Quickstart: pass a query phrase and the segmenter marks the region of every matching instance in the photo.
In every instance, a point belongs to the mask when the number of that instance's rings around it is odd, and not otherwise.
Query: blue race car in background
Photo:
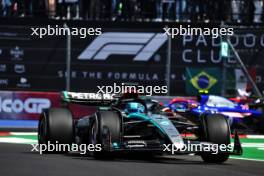
[[[187,113],[189,116],[200,119],[198,118],[203,114],[212,114],[216,113],[221,114],[228,118],[228,120],[232,128],[243,127],[243,126],[247,128],[249,124],[250,125],[254,125],[254,122],[260,121],[258,120],[262,118],[262,112],[254,109],[250,109],[248,105],[246,104],[242,104],[234,102],[226,98],[220,96],[203,94],[197,97],[197,99],[185,98],[175,98],[169,102],[168,107],[177,113]]]

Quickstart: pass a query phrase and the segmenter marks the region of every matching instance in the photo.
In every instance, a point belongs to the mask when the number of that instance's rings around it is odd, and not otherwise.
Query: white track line
[[[10,132],[10,134],[15,135],[37,135],[37,132]],[[264,135],[246,135],[246,138],[251,139],[264,139]]]
[[[37,140],[30,139],[18,138],[2,137],[0,139],[0,143],[6,143],[21,144],[34,144],[38,142]]]
[[[10,136],[11,135],[21,136],[19,135],[23,136],[22,135],[24,136],[31,135],[37,135],[37,132],[10,132]]]
[[[244,160],[251,161],[255,161],[264,162],[264,160],[258,159],[252,159],[239,157],[230,157],[230,159]]]
[[[10,132],[11,135],[37,135],[37,132]],[[244,138],[251,139],[264,139],[264,135],[246,135],[246,137]]]
[[[264,135],[246,135],[246,138],[251,139],[264,139]]]

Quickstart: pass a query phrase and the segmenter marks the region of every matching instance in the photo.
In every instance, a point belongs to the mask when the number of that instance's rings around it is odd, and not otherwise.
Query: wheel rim
[[[92,126],[91,133],[91,142],[90,140],[91,144],[94,144],[95,145],[97,141],[97,126],[95,121]]]
[[[46,127],[45,118],[42,118],[41,122],[40,120],[39,130],[38,139],[40,144],[46,143],[45,142],[46,130],[47,132]]]

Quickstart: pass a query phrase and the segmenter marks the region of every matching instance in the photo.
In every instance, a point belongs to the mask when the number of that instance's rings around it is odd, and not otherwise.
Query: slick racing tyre
[[[117,112],[111,111],[98,111],[92,120],[90,125],[89,136],[89,144],[98,145],[100,145],[101,150],[99,151],[94,151],[90,152],[91,155],[96,158],[109,158],[107,157],[111,156],[109,152],[112,144],[115,143],[119,144],[120,143],[121,129],[121,120],[120,116]]]
[[[260,120],[258,122],[257,127],[258,129],[256,130],[262,134],[264,134],[264,115],[263,115],[259,118]],[[261,109],[262,114],[264,114],[264,108]]]
[[[258,131],[262,134],[264,134],[264,116],[262,116],[258,124]]]
[[[201,140],[204,141],[211,142],[218,145],[223,144],[227,145],[230,144],[230,128],[227,120],[223,115],[217,114],[210,114],[206,115],[201,116],[201,124],[202,134]],[[227,153],[220,153],[216,154],[208,153],[201,153],[201,158],[202,158],[204,162],[211,163],[222,163],[228,160],[229,156],[230,155],[226,152]]]
[[[38,143],[41,144],[45,144],[47,145],[48,143],[53,144],[66,144],[69,146],[72,144],[73,140],[73,120],[71,112],[67,109],[63,108],[52,108],[42,113],[40,119],[39,118],[38,133]],[[67,150],[63,151],[57,151],[53,150],[55,151],[48,151],[43,153],[67,153]]]

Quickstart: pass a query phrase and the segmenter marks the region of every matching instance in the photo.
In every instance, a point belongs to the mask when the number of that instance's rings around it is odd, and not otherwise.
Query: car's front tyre
[[[111,145],[114,143],[118,144],[120,143],[121,129],[121,119],[120,115],[116,112],[112,111],[100,111],[95,114],[95,115],[91,121],[89,132],[89,143],[95,145],[100,145],[101,147],[101,151],[93,151],[89,154],[96,158],[106,158],[110,156],[110,153],[108,149],[110,149]]]
[[[217,114],[206,114],[208,115],[203,115],[201,118],[201,139],[208,142],[213,142],[211,143],[216,144],[220,145],[223,144],[227,146],[230,144],[230,128],[227,120],[223,115]],[[206,153],[201,153],[201,158],[202,158],[204,162],[211,163],[222,163],[228,160],[229,156],[228,152],[225,152],[217,151],[221,153],[216,154],[205,152]]]

